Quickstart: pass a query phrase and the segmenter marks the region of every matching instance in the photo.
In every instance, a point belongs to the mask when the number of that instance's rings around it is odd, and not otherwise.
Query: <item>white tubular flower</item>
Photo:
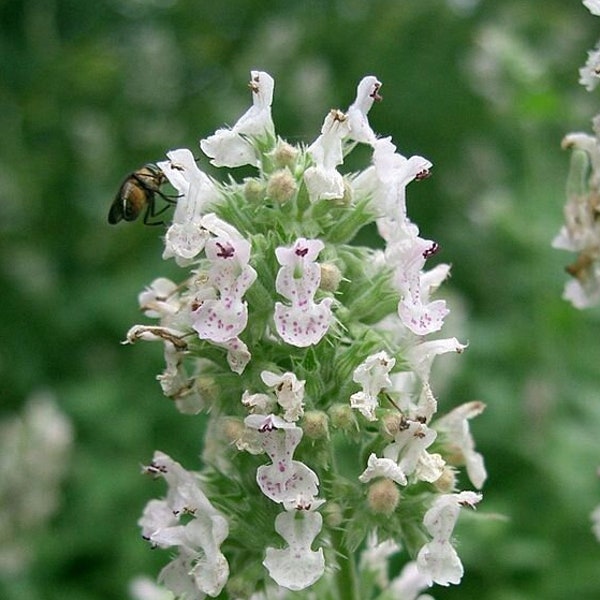
[[[192,313],[192,325],[201,339],[207,339],[213,342],[222,343],[237,337],[246,327],[248,315],[246,302],[241,299],[256,278],[256,272],[248,263],[250,256],[250,243],[245,240],[230,240],[222,238],[215,238],[208,241],[206,247],[206,255],[211,264],[208,276],[209,283],[218,291],[219,298],[204,300],[198,309]]]
[[[176,595],[194,592],[194,597],[199,597],[199,593],[215,596],[219,594],[228,579],[229,571],[227,562],[219,547],[228,535],[228,525],[226,520],[212,505],[201,489],[197,478],[164,453],[156,451],[150,466],[146,468],[147,472],[162,476],[166,481],[169,487],[166,499],[161,501],[153,500],[149,502],[139,522],[145,539],[162,548],[173,547],[179,548],[179,556],[163,570],[159,579]],[[183,514],[192,517],[185,525],[177,524]]]
[[[420,595],[420,592],[430,587],[431,584],[428,577],[420,572],[415,561],[411,561],[404,566],[399,576],[392,580],[388,588],[391,593],[391,597],[400,598],[403,600],[434,600],[430,595]]]
[[[271,460],[273,464],[260,466],[257,470],[257,482],[263,494],[273,501],[293,506],[298,505],[305,506],[315,503],[318,490],[318,476],[302,462],[293,460],[293,454],[303,435],[302,429],[275,415],[249,415],[244,422],[247,427],[257,430],[261,435],[263,448]]]
[[[311,511],[290,511],[281,513],[276,517],[275,528],[281,537],[287,542],[288,546],[283,549],[267,548],[263,564],[277,584],[287,589],[294,591],[302,590],[310,586],[320,579],[324,572],[325,562],[322,547],[315,551],[311,550],[312,543],[322,528],[322,517],[319,512]]]
[[[389,583],[388,570],[388,562],[389,558],[401,550],[401,546],[393,540],[389,539],[379,542],[376,532],[372,531],[368,534],[366,548],[362,551],[360,561],[360,571],[368,571],[374,574],[377,585],[382,589],[386,589]]]
[[[224,342],[214,344],[227,350],[227,361],[229,366],[232,371],[238,374],[242,374],[251,359],[251,354],[246,344],[236,336]]]
[[[406,187],[411,181],[423,179],[429,175],[432,164],[428,159],[417,155],[407,158],[401,154],[396,152],[396,147],[392,142],[390,137],[377,139],[374,143],[373,159],[373,170],[369,176],[370,182],[367,186],[372,188],[374,206],[380,216],[376,223],[380,233],[387,241],[385,221],[403,222],[406,218]],[[371,171],[367,169],[363,178]],[[365,182],[357,178],[359,184]]]
[[[241,401],[251,414],[258,414],[265,415],[271,412],[275,407],[275,401],[269,395],[262,393],[256,393],[252,394],[246,390],[243,394]]]
[[[316,164],[308,168],[303,175],[312,202],[322,199],[341,199],[344,194],[344,183],[342,175],[335,168],[343,162],[343,154],[342,141],[350,133],[346,115],[338,110],[331,110],[326,117],[321,130],[321,134],[309,148],[308,152]]]
[[[237,167],[248,164],[259,167],[260,160],[255,149],[248,138],[258,138],[268,135],[274,135],[274,127],[271,115],[271,106],[273,98],[274,80],[269,74],[261,71],[251,71],[251,80],[249,86],[252,92],[253,105],[237,122],[232,129],[220,129],[206,139],[201,140],[200,145],[203,152],[213,160],[209,161],[215,166]]]
[[[422,342],[408,349],[406,354],[406,358],[411,368],[424,382],[428,383],[431,369],[433,361],[438,355],[450,352],[462,353],[467,346],[461,343],[455,338],[444,338]]]
[[[439,433],[443,434],[446,447],[460,462],[465,464],[468,476],[474,486],[478,489],[482,488],[487,476],[482,455],[475,451],[475,444],[471,434],[468,421],[482,413],[485,408],[485,403],[474,401],[459,406],[435,422],[434,427]]]
[[[467,491],[458,493],[442,495],[436,499],[432,506],[425,514],[423,523],[427,531],[432,537],[432,541],[424,545],[419,552],[417,558],[417,565],[421,573],[429,578],[429,581],[445,586],[460,583],[464,571],[461,561],[450,541],[460,510],[461,506],[474,507],[481,499],[481,494]]]
[[[381,100],[379,93],[382,83],[373,76],[365,76],[357,86],[357,93],[355,101],[349,108],[347,112],[350,139],[362,143],[374,145],[376,141],[376,136],[369,124],[367,115],[373,104],[372,102]]]
[[[288,372],[280,376],[267,370],[261,372],[261,378],[267,387],[274,388],[278,403],[284,410],[284,419],[291,422],[297,421],[304,413],[304,393],[305,381],[297,379],[294,373]]]
[[[591,13],[592,14],[596,16],[600,16],[600,0],[583,0],[584,7],[585,5]]]
[[[212,180],[198,168],[191,152],[187,149],[179,149],[167,153],[168,161],[159,162],[158,165],[165,174],[178,193],[177,205],[174,212],[173,221],[167,231],[165,238],[165,249],[163,253],[163,259],[175,257],[177,263],[184,266],[201,252],[208,237],[209,233],[202,223],[202,218],[207,209],[218,197],[218,191]]]
[[[362,385],[362,391],[352,394],[350,400],[350,404],[353,409],[359,410],[364,417],[370,421],[376,420],[375,411],[378,405],[378,401],[377,397],[381,391],[391,386],[391,381],[388,374],[395,364],[395,359],[389,356],[384,350],[380,352],[370,356],[356,368],[353,374],[353,381]]]
[[[314,296],[320,284],[321,272],[319,264],[315,262],[319,253],[324,246],[320,240],[309,240],[300,237],[291,247],[277,247],[276,252],[277,260],[281,266],[276,279],[276,291],[291,302],[291,306],[287,306],[278,301],[275,305],[275,326],[278,333],[285,342],[293,346],[304,347],[317,344],[327,332],[332,319],[331,307],[332,299],[326,297],[318,304],[314,302]]]
[[[138,303],[145,316],[162,320],[161,324],[166,325],[165,321],[173,317],[181,308],[181,302],[177,292],[178,286],[173,282],[166,278],[157,278],[142,292],[138,296]]]
[[[425,451],[436,439],[437,432],[418,421],[407,421],[407,426],[401,429],[396,435],[393,442],[385,447],[383,451],[384,458],[390,459],[396,463],[399,470],[405,477],[414,474],[417,479],[432,482],[441,476],[444,464],[436,455],[431,455]]]
[[[358,478],[362,483],[366,483],[376,478],[381,477],[387,478],[403,486],[407,485],[407,479],[405,474],[396,461],[390,458],[379,458],[372,452],[368,459],[368,464],[366,469]]]
[[[169,591],[159,586],[155,583],[149,577],[139,576],[133,579],[128,586],[130,594],[133,600],[174,600],[173,594]]]
[[[596,538],[600,543],[600,504],[594,510],[591,515],[592,525],[592,530]]]
[[[600,81],[600,46],[598,46],[588,52],[588,58],[584,66],[580,68],[579,72],[580,76],[579,83],[585,87],[587,91],[593,91]]]

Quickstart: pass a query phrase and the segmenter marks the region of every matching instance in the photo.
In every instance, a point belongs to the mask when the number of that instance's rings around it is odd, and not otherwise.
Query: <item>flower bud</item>
[[[245,431],[245,427],[242,421],[234,418],[226,418],[222,420],[220,425],[224,436],[229,443],[233,443],[240,439]]]
[[[347,432],[356,431],[358,430],[358,425],[354,413],[349,405],[345,404],[334,404],[329,410],[329,416],[333,427]]]
[[[397,507],[400,499],[400,493],[396,485],[393,481],[384,478],[376,481],[370,486],[367,495],[368,505],[373,512],[381,514],[389,515],[393,513]]]
[[[251,204],[258,204],[264,202],[265,192],[265,186],[263,182],[257,179],[253,178],[247,178],[244,182],[244,195],[247,201]]]
[[[333,528],[337,528],[342,524],[343,520],[343,512],[341,507],[338,503],[334,502],[327,502],[321,511],[323,515],[325,523],[328,527]]]
[[[286,167],[292,167],[296,160],[299,152],[297,148],[285,141],[279,140],[277,145],[272,154],[273,162],[275,166],[279,168]]]
[[[342,279],[342,274],[339,268],[334,263],[323,263],[320,265],[321,279],[319,289],[330,292],[336,292]]]
[[[323,439],[327,439],[329,435],[328,418],[327,414],[322,411],[313,410],[305,413],[302,424],[302,428],[305,435],[310,439],[314,440]]]
[[[442,474],[433,484],[438,491],[445,494],[454,492],[456,488],[456,476],[455,471],[451,466],[446,465],[443,470]]]
[[[277,204],[283,204],[293,198],[297,190],[297,184],[295,179],[287,167],[273,173],[269,179],[266,190],[267,196]]]

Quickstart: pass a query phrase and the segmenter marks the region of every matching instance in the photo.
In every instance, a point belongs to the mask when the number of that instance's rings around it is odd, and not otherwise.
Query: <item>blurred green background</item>
[[[136,224],[111,227],[106,222],[108,208],[123,175],[175,147],[192,147],[224,123],[232,124],[250,103],[246,83],[253,68],[269,71],[276,79],[274,118],[278,133],[293,142],[314,140],[328,108],[350,104],[359,78],[371,72],[382,80],[384,101],[371,111],[371,125],[381,135],[391,134],[401,153],[426,155],[434,164],[434,177],[408,188],[409,213],[426,237],[440,242],[439,260],[452,263],[452,278],[441,295],[452,303],[456,335],[470,346],[460,358],[439,359],[455,372],[436,386],[441,411],[476,398],[488,406],[472,427],[490,473],[479,513],[504,515],[494,519],[464,518],[458,531],[459,551],[467,570],[461,587],[431,591],[437,600],[599,599],[600,595],[600,546],[591,533],[589,514],[600,498],[596,467],[600,462],[600,309],[578,312],[560,298],[571,256],[549,247],[561,224],[569,156],[559,149],[562,136],[571,130],[587,130],[600,102],[578,85],[578,69],[600,34],[600,23],[577,0],[340,0],[336,1],[182,0],[5,0],[0,3],[0,289],[0,417],[14,417],[32,394],[51,393],[73,424],[75,439],[60,508],[48,525],[26,532],[34,557],[22,569],[0,575],[0,597],[9,600],[95,600],[127,597],[128,580],[141,572],[154,576],[167,558],[141,542],[136,522],[147,499],[162,493],[137,473],[157,447],[193,468],[201,443],[201,419],[180,416],[163,396],[155,379],[163,364],[160,345],[120,346],[128,327],[144,318],[137,311],[137,293],[157,275],[179,277],[174,266],[161,260],[160,229]]]

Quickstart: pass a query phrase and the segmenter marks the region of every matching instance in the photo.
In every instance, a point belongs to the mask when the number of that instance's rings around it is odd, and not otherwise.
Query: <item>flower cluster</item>
[[[324,599],[333,584],[366,598],[386,590],[411,599],[433,584],[458,584],[464,569],[453,545],[452,532],[461,506],[473,507],[481,498],[475,491],[458,492],[458,468],[464,466],[474,488],[481,489],[487,474],[469,431],[469,420],[484,410],[480,402],[467,403],[439,418],[429,376],[436,356],[466,348],[455,338],[430,338],[442,328],[448,309],[444,300],[433,296],[450,271],[447,264],[427,268],[439,245],[422,237],[407,215],[406,186],[427,177],[432,165],[425,157],[401,155],[389,137],[378,138],[369,124],[368,113],[379,96],[381,82],[369,75],[358,84],[356,99],[346,111],[335,109],[327,113],[318,138],[307,147],[291,145],[276,135],[270,113],[275,81],[265,72],[251,72],[252,107],[233,125],[201,141],[199,146],[215,167],[254,167],[254,175],[238,181],[231,175],[221,183],[204,173],[188,149],[172,150],[159,166],[179,196],[172,221],[166,232],[164,256],[187,271],[178,283],[160,277],[139,295],[141,309],[156,324],[132,326],[126,341],[155,340],[163,343],[166,367],[158,377],[163,391],[184,414],[207,413],[201,471],[194,474],[160,452],[144,471],[167,480],[166,498],[149,502],[140,521],[144,536],[153,546],[176,549],[176,556],[160,575],[165,586],[182,599],[226,594],[233,598],[261,597],[256,594],[310,589]],[[343,171],[344,158],[359,143],[371,147],[371,164],[357,174]],[[392,582],[387,580],[387,558],[403,549],[416,558]],[[372,223],[379,236],[378,249],[350,244],[358,232]],[[355,579],[356,568],[372,575]]]
[[[578,253],[575,261],[566,267],[566,271],[573,277],[565,286],[563,297],[580,310],[600,304],[600,113],[592,119],[593,135],[583,132],[571,133],[565,136],[562,142],[562,148],[573,150],[567,185],[567,201],[564,208],[565,222],[552,243],[553,247]],[[600,80],[600,42],[593,51],[589,51],[587,63],[580,70],[580,82],[588,91],[592,91]],[[593,532],[600,542],[600,505],[591,514]],[[592,15],[600,16],[600,0],[582,0]]]

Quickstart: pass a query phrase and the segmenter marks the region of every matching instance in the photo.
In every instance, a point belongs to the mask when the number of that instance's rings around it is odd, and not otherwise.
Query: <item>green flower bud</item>
[[[259,204],[264,202],[265,196],[265,184],[258,179],[252,178],[247,178],[244,182],[244,195],[247,201],[251,204]]]
[[[340,429],[346,432],[358,431],[358,425],[353,411],[349,405],[343,404],[334,404],[329,410],[329,415],[333,428]]]

